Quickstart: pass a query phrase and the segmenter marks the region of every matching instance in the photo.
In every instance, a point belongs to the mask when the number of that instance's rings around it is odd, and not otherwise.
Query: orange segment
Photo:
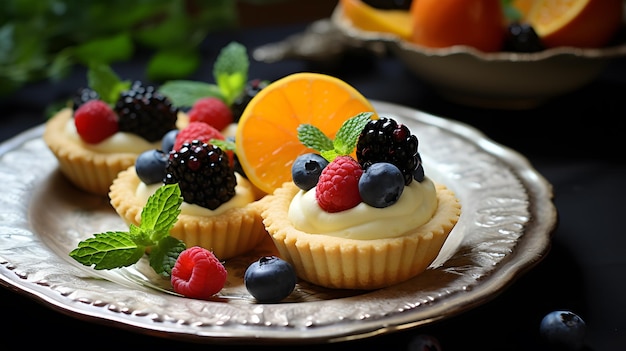
[[[390,33],[398,36],[403,39],[408,40],[411,34],[411,20],[409,12],[405,10],[385,10],[377,9],[359,0],[340,0],[344,16],[351,21],[352,25],[362,30],[376,32]]]
[[[623,5],[622,0],[535,0],[526,19],[534,28],[546,47],[568,46],[579,47],[602,47],[610,41],[622,24],[622,17]]]
[[[350,85],[340,79],[322,74],[305,72],[290,75],[273,82],[259,92],[249,103],[239,120],[235,138],[237,157],[248,179],[257,187],[266,193],[271,193],[285,182],[291,180],[291,164],[301,154],[314,151],[307,148],[298,140],[297,129],[300,124],[310,124],[318,128],[331,139],[346,120],[362,112],[376,112],[369,101]]]

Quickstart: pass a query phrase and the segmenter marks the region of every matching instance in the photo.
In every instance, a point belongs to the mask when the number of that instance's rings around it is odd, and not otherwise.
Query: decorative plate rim
[[[41,188],[55,170],[56,161],[41,139],[43,124],[0,144],[0,178],[7,190],[0,194],[1,216],[8,220],[0,232],[0,284],[34,299],[60,312],[80,319],[158,336],[205,343],[245,343],[290,344],[346,341],[384,334],[419,326],[456,315],[488,301],[514,282],[516,278],[536,265],[549,251],[552,232],[556,225],[557,214],[552,199],[552,187],[522,155],[487,138],[482,132],[466,124],[390,103],[372,100],[379,115],[390,115],[407,124],[423,142],[419,143],[427,174],[429,164],[438,164],[433,177],[449,182],[452,189],[457,192],[465,211],[462,215],[448,250],[444,250],[431,269],[410,281],[391,288],[324,299],[276,304],[236,303],[187,299],[126,280],[124,274],[101,274],[61,256],[49,233],[43,233],[35,223],[34,197],[39,196],[33,189]],[[34,153],[31,159],[23,156]],[[49,214],[37,212],[41,217]]]

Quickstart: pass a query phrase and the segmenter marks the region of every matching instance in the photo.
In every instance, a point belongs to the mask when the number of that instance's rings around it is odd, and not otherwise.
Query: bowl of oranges
[[[576,90],[593,81],[612,59],[626,56],[626,39],[624,23],[624,0],[571,0],[567,1],[533,0],[340,0],[332,15],[331,21],[348,37],[366,42],[382,42],[414,73],[442,96],[455,103],[488,108],[523,109],[536,107],[553,98]]]

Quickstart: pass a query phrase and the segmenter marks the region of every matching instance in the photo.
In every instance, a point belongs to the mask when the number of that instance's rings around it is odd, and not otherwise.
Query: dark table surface
[[[622,225],[626,212],[626,165],[623,151],[626,85],[626,60],[617,60],[595,81],[586,87],[531,110],[492,110],[461,106],[443,100],[392,57],[355,59],[351,57],[334,66],[324,66],[300,60],[288,60],[271,64],[251,61],[250,76],[273,80],[297,71],[319,71],[337,76],[351,84],[369,98],[396,103],[472,125],[492,139],[521,153],[552,184],[559,220],[548,255],[537,265],[523,274],[503,291],[477,307],[453,317],[418,328],[355,341],[320,345],[254,345],[260,350],[317,349],[335,350],[364,347],[370,349],[405,350],[410,339],[417,334],[429,334],[438,338],[444,350],[549,350],[541,341],[538,330],[542,317],[551,310],[566,309],[579,314],[587,323],[586,350],[626,350],[626,233]],[[208,345],[183,342],[123,329],[125,325],[113,326],[84,321],[61,312],[15,289],[0,287],[0,317],[5,344],[11,341],[30,348],[74,349],[98,346],[102,349],[126,347],[165,350],[197,349],[244,350],[251,346],[214,344]],[[44,122],[46,107],[64,100],[78,88],[86,85],[85,70],[78,68],[63,81],[33,83],[9,97],[0,100],[0,141]],[[239,41],[251,50],[264,43],[278,41],[305,28],[303,24],[285,27],[272,27],[210,34],[203,51],[205,65],[192,79],[212,82],[211,68],[218,50],[231,41]],[[118,74],[127,79],[144,79],[145,56],[139,55],[132,61],[113,65]]]

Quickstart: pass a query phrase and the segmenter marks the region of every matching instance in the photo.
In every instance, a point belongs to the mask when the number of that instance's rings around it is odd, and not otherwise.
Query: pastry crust
[[[427,269],[437,256],[448,236],[458,221],[461,211],[461,205],[453,192],[442,184],[436,184],[438,207],[430,221],[402,236],[393,238],[366,240],[347,239],[319,234],[309,234],[294,228],[288,218],[289,204],[299,189],[293,182],[287,182],[273,193],[260,200],[265,225],[282,257],[292,263],[300,278],[323,287],[342,289],[361,289],[370,290],[390,286],[412,278]]]
[[[134,164],[137,154],[133,153],[117,153],[103,154],[85,148],[65,136],[65,129],[68,122],[72,117],[72,108],[65,108],[52,117],[47,123],[43,135],[43,139],[58,161],[60,170],[74,185],[83,190],[96,195],[106,195],[113,180],[119,172]]]
[[[221,214],[214,216],[199,216],[180,214],[177,221],[171,231],[170,235],[184,241],[187,247],[200,246],[212,251],[222,261],[246,253],[260,244],[268,235],[264,227],[256,200],[241,208],[232,208]],[[111,205],[127,224],[139,225],[143,208],[146,204],[134,194],[140,182],[133,165],[127,169],[119,173],[110,188],[109,196]],[[251,189],[252,185],[245,179],[239,177],[238,182],[240,186],[245,186]]]
[[[43,139],[58,161],[60,170],[70,182],[82,190],[97,195],[106,196],[113,181],[119,172],[124,170],[135,163],[138,153],[132,152],[103,153],[91,150],[67,137],[65,130],[67,124],[73,116],[73,110],[69,107],[61,110],[47,121],[43,135]],[[188,116],[179,111],[177,122],[177,127],[181,130],[188,122]]]

